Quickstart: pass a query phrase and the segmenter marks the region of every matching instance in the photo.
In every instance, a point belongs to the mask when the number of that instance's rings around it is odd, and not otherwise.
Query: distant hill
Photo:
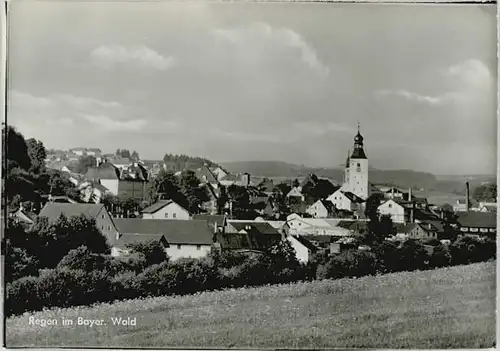
[[[370,182],[376,184],[381,184],[392,185],[404,188],[422,189],[433,191],[437,191],[460,195],[464,194],[465,184],[465,177],[455,176],[437,177],[431,173],[408,170],[382,170],[370,168]],[[309,173],[313,173],[321,177],[327,177],[339,183],[343,181],[344,170],[341,168],[318,168],[299,165],[278,161],[249,161],[247,162],[227,162],[222,164],[228,171],[237,173],[248,172],[253,176],[270,177],[297,178],[306,177]],[[479,185],[487,179],[487,176],[466,177],[470,183],[472,192],[474,187]]]

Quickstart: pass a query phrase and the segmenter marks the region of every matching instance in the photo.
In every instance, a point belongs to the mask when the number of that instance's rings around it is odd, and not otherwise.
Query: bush
[[[379,272],[384,273],[396,272],[401,270],[399,255],[398,243],[393,242],[385,240],[381,243],[373,247],[373,252],[376,256],[378,260],[379,268]]]
[[[126,264],[108,255],[97,254],[90,252],[85,246],[81,246],[78,248],[70,251],[58,264],[57,268],[65,268],[73,270],[82,270],[86,272],[99,271],[106,275],[112,277],[129,269]]]
[[[368,251],[348,250],[334,256],[326,263],[318,266],[317,275],[317,279],[337,279],[347,277],[358,277],[376,274],[378,266],[377,265],[376,255]]]
[[[404,242],[398,250],[397,254],[399,258],[398,261],[398,271],[406,271],[423,270],[427,268],[428,264],[429,256],[425,248],[422,243],[418,240],[409,239]]]
[[[126,247],[134,252],[143,254],[146,262],[146,266],[149,266],[162,263],[168,261],[168,257],[162,246],[156,241],[152,240],[146,242],[141,242],[129,244]]]
[[[29,255],[25,249],[14,247],[6,247],[5,266],[5,278],[6,282],[11,282],[25,276],[34,276],[38,275],[38,268],[39,263],[37,259],[33,256]]]
[[[452,263],[455,265],[466,264],[483,261],[487,257],[481,251],[482,242],[474,237],[463,236],[456,240],[451,246]]]
[[[452,261],[452,257],[450,253],[448,248],[441,244],[440,244],[436,246],[435,245],[433,252],[429,257],[429,264],[430,268],[438,268],[450,266]]]
[[[21,314],[27,311],[39,310],[43,306],[39,300],[37,291],[39,278],[30,276],[28,277],[24,277],[7,284],[6,287],[5,304],[4,304],[6,316]]]

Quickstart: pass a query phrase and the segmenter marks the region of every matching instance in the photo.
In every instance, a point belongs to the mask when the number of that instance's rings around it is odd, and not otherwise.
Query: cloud
[[[396,90],[378,90],[375,94],[379,97],[396,97],[422,104],[434,106],[441,105],[452,105],[469,108],[490,103],[492,95],[495,91],[495,80],[492,74],[486,65],[478,59],[470,59],[458,64],[452,65],[440,71],[435,80],[436,86],[441,85],[446,91],[439,95],[431,96],[409,91],[404,89]]]
[[[137,67],[148,68],[164,71],[170,69],[175,64],[176,60],[172,56],[166,57],[149,48],[144,46],[132,48],[128,48],[121,46],[100,46],[92,51],[90,55],[93,61],[97,64],[107,67],[117,65],[129,64]]]
[[[90,97],[76,96],[68,94],[55,94],[47,96],[36,96],[25,92],[11,91],[8,97],[8,123],[18,127],[22,133],[32,136],[37,136],[42,134],[49,135],[55,132],[63,133],[66,128],[71,128],[72,135],[78,127],[78,133],[92,133],[98,131],[136,131],[146,127],[146,122],[140,119],[136,119],[129,115],[129,108],[116,101],[105,101]]]
[[[320,61],[315,51],[304,39],[300,34],[288,28],[274,28],[265,23],[254,23],[248,26],[229,29],[215,29],[212,34],[219,42],[229,44],[243,52],[243,56],[246,56],[255,62],[260,62],[268,57],[270,54],[279,52],[285,55],[295,57],[312,70],[323,75],[328,75],[330,71],[329,67]]]
[[[453,95],[447,94],[440,96],[428,96],[419,94],[414,92],[410,92],[406,90],[398,90],[394,91],[388,90],[380,90],[376,92],[376,95],[380,97],[387,96],[400,97],[406,100],[431,105],[437,105],[442,104],[449,100]]]
[[[112,132],[121,131],[138,131],[142,129],[147,125],[147,121],[143,119],[139,119],[124,121],[114,120],[108,116],[102,115],[83,115],[83,118],[95,126],[101,128],[105,131],[114,131]]]

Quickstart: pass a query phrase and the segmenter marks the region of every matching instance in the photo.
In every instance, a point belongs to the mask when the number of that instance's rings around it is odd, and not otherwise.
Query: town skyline
[[[47,148],[95,147],[111,152],[119,148],[137,150],[143,159],[161,160],[166,153],[205,157],[217,163],[279,160],[283,162],[314,167],[340,168],[353,141],[359,119],[370,164],[377,169],[408,169],[436,174],[492,174],[496,172],[496,88],[495,7],[486,5],[416,5],[412,6],[344,5],[328,6],[318,12],[317,5],[237,4],[176,3],[74,4],[21,2],[11,5],[9,53],[8,122],[25,135],[43,141]],[[125,21],[134,12],[134,21]],[[64,31],[53,29],[64,26]]]

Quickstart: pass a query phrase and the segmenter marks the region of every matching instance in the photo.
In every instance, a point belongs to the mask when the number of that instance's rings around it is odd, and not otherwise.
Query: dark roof
[[[206,178],[206,181],[209,183],[214,183],[218,184],[219,182],[217,178],[214,174],[209,168],[208,166],[202,166],[196,173],[197,177],[201,179],[199,180],[203,180],[203,178]]]
[[[56,221],[62,214],[68,218],[83,215],[87,218],[96,218],[99,213],[105,206],[101,204],[93,204],[65,203],[49,202],[44,206],[39,214],[39,217],[47,217],[50,222]]]
[[[357,148],[354,148],[353,152],[351,156],[351,159],[367,159],[367,157],[365,153],[363,148],[361,147]]]
[[[496,228],[497,220],[497,214],[492,212],[474,212],[469,212],[459,213],[457,220],[459,224],[463,227],[490,228]]]
[[[181,244],[208,245],[212,244],[213,233],[207,226],[206,221],[198,220],[176,220],[154,219],[142,219],[134,218],[130,219],[118,218],[114,220],[117,229],[120,234],[163,234],[169,244]]]
[[[225,216],[223,215],[209,215],[201,214],[197,214],[193,216],[193,220],[199,220],[208,222],[209,225],[213,225],[216,222],[218,226],[224,226],[225,224]]]
[[[351,192],[347,191],[342,191],[343,194],[347,197],[353,202],[357,202],[359,203],[364,202],[364,200],[358,196]]]
[[[327,244],[333,242],[335,238],[333,237],[335,236],[325,235],[307,235],[307,240],[310,242],[316,242],[321,244]]]
[[[119,248],[125,248],[127,244],[130,244],[142,242],[155,241],[160,242],[164,236],[165,235],[159,234],[124,234],[120,236],[120,238],[115,242],[114,246],[118,247]]]
[[[257,231],[262,234],[270,235],[277,234],[281,235],[275,228],[268,223],[266,222],[252,222],[248,221],[250,222],[230,222],[230,223],[238,232],[245,229],[249,225],[253,230]]]
[[[112,164],[125,165],[131,164],[134,162],[131,159],[122,157],[123,158],[115,158],[110,160],[110,161]]]
[[[104,193],[109,191],[110,190],[101,184],[96,182],[97,183],[93,183],[92,186],[96,189]]]
[[[303,236],[295,235],[291,236],[294,238],[307,248],[313,252],[318,250],[318,248],[312,243]]]
[[[173,200],[158,200],[157,202],[147,207],[140,212],[142,213],[146,213],[151,214],[156,212],[168,205],[176,202],[172,201]],[[183,206],[178,205],[181,207]]]
[[[108,162],[105,162],[101,164],[100,163],[99,167],[90,167],[87,172],[85,176],[85,178],[90,179],[88,180],[101,179],[119,179],[120,172],[119,171],[114,165]]]
[[[265,179],[259,183],[258,187],[263,188],[261,189],[265,192],[273,192],[274,186],[274,184],[272,180],[270,179]]]
[[[323,199],[319,201],[321,201],[321,202],[325,207],[328,211],[329,212],[333,212],[335,208],[334,204],[331,201]]]
[[[421,225],[425,231],[426,230],[429,231],[429,230],[440,232],[444,232],[444,222],[439,220],[431,220],[423,223],[421,223]],[[428,226],[430,223],[431,229],[429,229],[429,227]]]

